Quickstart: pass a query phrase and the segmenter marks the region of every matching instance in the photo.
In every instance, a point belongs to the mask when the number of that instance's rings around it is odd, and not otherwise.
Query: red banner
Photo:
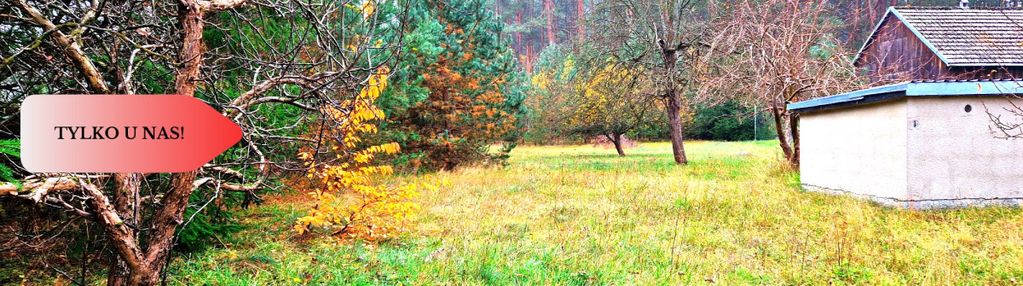
[[[24,167],[31,172],[181,172],[197,169],[239,141],[242,133],[239,127],[202,101],[192,97],[176,95],[35,95],[27,98],[21,106],[21,156]]]

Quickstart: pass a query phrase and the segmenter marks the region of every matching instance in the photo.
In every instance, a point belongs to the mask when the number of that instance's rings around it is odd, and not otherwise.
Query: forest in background
[[[603,3],[612,1],[574,0],[497,0],[491,2],[493,11],[500,16],[505,26],[504,35],[509,41],[523,70],[533,75],[558,68],[556,58],[566,56],[590,45],[594,34],[603,33],[592,12]],[[685,131],[686,138],[710,140],[763,140],[777,137],[766,106],[731,99],[724,102],[713,101],[691,102],[689,108],[688,127]],[[890,6],[953,7],[959,5],[959,0],[828,0],[819,3],[827,3],[828,10],[823,17],[828,17],[836,21],[833,33],[836,43],[849,58],[855,53]],[[565,130],[552,130],[552,121],[544,121],[544,113],[551,102],[558,103],[558,99],[545,98],[541,95],[531,97],[529,129],[524,139],[529,143],[552,142],[580,142],[594,139],[579,136]],[[628,137],[648,140],[667,139],[669,131],[665,122],[655,122],[661,118],[653,117],[647,122],[654,122],[637,127]],[[976,7],[1010,7],[1020,4],[1004,0],[974,0],[969,4]],[[723,10],[727,8],[729,1],[719,1],[715,4]],[[699,10],[704,14],[714,14],[715,10]]]
[[[547,46],[556,44],[560,45],[573,46],[585,43],[587,33],[601,32],[586,29],[587,12],[592,10],[596,3],[606,1],[592,0],[493,0],[491,4],[495,13],[500,16],[505,25],[504,34],[511,39],[511,46],[515,51],[525,70],[531,71],[541,54]],[[837,37],[850,49],[859,49],[866,37],[890,6],[917,6],[956,7],[960,2],[956,0],[828,0],[833,16],[843,19],[844,27]],[[1000,0],[971,0],[970,5],[977,7],[1004,7],[1012,5],[1012,1]]]

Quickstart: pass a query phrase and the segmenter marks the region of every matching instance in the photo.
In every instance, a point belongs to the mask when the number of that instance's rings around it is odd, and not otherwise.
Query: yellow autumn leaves
[[[357,5],[352,3],[347,3],[344,5],[345,7],[356,11],[362,13],[364,18],[369,18],[376,10],[376,0],[363,0],[362,3]]]
[[[386,176],[393,174],[393,168],[388,165],[374,165],[376,155],[392,155],[400,152],[400,146],[395,142],[359,148],[363,136],[377,132],[376,121],[384,118],[384,113],[374,104],[387,85],[387,76],[389,72],[385,67],[369,76],[366,85],[354,98],[343,101],[340,106],[323,110],[323,114],[336,123],[328,132],[335,137],[340,137],[342,141],[328,143],[336,159],[329,163],[317,162],[312,150],[301,151],[297,156],[309,166],[308,177],[319,187],[307,193],[316,202],[306,215],[298,219],[293,229],[301,235],[315,228],[331,230],[334,235],[344,238],[358,238],[372,241],[391,237],[404,230],[405,220],[419,207],[410,200],[418,194],[415,185],[392,186],[376,182]]]

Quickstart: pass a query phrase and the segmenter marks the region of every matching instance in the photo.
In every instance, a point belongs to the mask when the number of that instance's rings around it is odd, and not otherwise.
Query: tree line
[[[531,106],[541,121],[560,121],[569,123],[550,133],[566,135],[606,136],[622,156],[621,136],[651,124],[666,127],[676,164],[686,164],[688,160],[684,146],[687,123],[696,115],[710,111],[715,106],[731,106],[733,111],[751,110],[745,115],[767,115],[786,160],[795,166],[799,159],[797,116],[784,108],[787,103],[838,92],[858,85],[856,74],[849,62],[851,55],[839,39],[842,24],[834,6],[826,2],[756,1],[725,2],[705,1],[594,1],[586,17],[585,25],[595,33],[587,34],[587,40],[571,48],[549,47],[556,55],[541,58],[533,77],[534,90],[544,101]]]

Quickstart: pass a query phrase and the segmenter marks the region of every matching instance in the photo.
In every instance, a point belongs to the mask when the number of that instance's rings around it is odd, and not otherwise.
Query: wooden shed
[[[856,63],[873,79],[881,81],[906,81],[790,104],[786,108],[800,114],[801,182],[806,189],[852,194],[890,205],[919,208],[993,204],[1021,204],[1023,196],[1023,139],[1015,139],[993,123],[995,119],[1023,123],[1023,101],[1017,96],[1023,93],[1023,81],[1016,80],[1023,69],[1023,10],[936,8],[890,8],[856,58]]]
[[[1023,10],[1009,9],[973,8],[969,9],[932,7],[926,8],[902,8],[890,7],[857,54],[854,64],[862,68],[872,80],[879,81],[965,79],[1023,78]]]

